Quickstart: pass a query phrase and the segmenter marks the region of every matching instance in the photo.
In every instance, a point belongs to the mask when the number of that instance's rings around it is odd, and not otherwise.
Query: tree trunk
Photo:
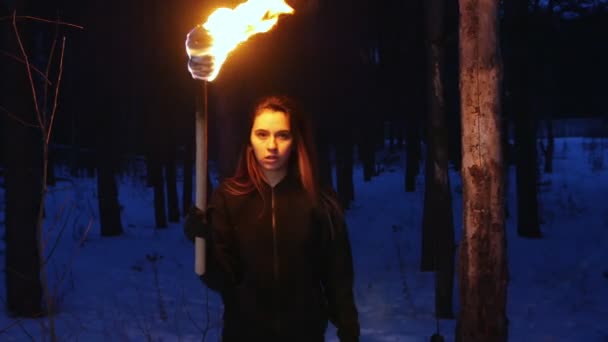
[[[98,164],[97,168],[99,216],[100,216],[101,236],[115,236],[123,234],[123,229],[121,219],[121,210],[118,198],[118,189],[115,176],[116,176],[114,158],[108,155],[110,151],[99,151]],[[105,150],[108,147],[100,147]]]
[[[552,173],[553,169],[554,144],[553,120],[550,116],[546,120],[547,139],[547,143],[544,149],[544,156],[545,160],[544,167],[544,173]]]
[[[507,268],[504,209],[504,172],[501,146],[501,60],[498,43],[498,0],[460,0],[460,78],[463,156],[462,160],[463,198],[463,224],[464,234],[459,250],[460,313],[458,317],[456,329],[456,341],[507,341],[508,330],[506,312],[508,275]]]
[[[340,135],[335,143],[336,149],[336,181],[338,197],[343,208],[348,209],[354,197],[353,170],[353,143],[350,129],[345,129],[345,131]]]
[[[193,203],[193,181],[194,173],[193,175],[194,167],[194,138],[185,141],[185,147],[183,163],[183,178],[184,176],[182,195],[183,215],[186,216],[190,207],[192,207]]]
[[[436,270],[437,274],[436,298],[435,300],[437,317],[446,318],[453,318],[452,300],[454,265],[454,231],[452,205],[448,168],[448,132],[442,74],[444,69],[444,49],[442,40],[444,15],[443,0],[427,0],[425,4],[428,50],[429,59],[428,68],[429,80],[427,94],[429,105],[428,119],[426,123],[427,131],[427,151],[425,173],[425,194],[422,225],[422,244],[421,267],[422,271]]]
[[[517,202],[517,231],[520,236],[532,238],[537,238],[541,237],[538,203],[538,189],[537,150],[536,139],[537,121],[532,110],[530,94],[532,89],[530,85],[532,80],[531,73],[529,34],[529,27],[528,0],[512,0],[505,2],[504,8],[505,14],[505,45],[508,52],[505,56],[505,83],[509,96],[508,107],[514,123]]]
[[[329,186],[333,187],[332,167],[331,162],[331,146],[328,140],[325,127],[319,127],[317,137],[317,149],[319,165],[319,175],[320,183],[324,186]]]
[[[12,314],[21,317],[39,317],[43,315],[42,300],[43,292],[40,275],[40,256],[36,231],[42,185],[40,181],[42,174],[40,137],[38,128],[28,127],[20,123],[3,113],[0,117],[3,122],[2,138],[6,160],[5,179],[5,230],[6,253],[5,262],[6,284],[6,303],[8,311]],[[10,62],[3,63],[2,92],[2,105],[21,120],[33,123],[35,122],[30,90],[25,67],[21,64]],[[14,34],[12,28],[5,27],[6,34]]]
[[[553,169],[553,161],[555,144],[553,124],[553,118],[556,108],[554,97],[557,92],[556,79],[555,72],[556,68],[555,63],[550,57],[556,53],[559,39],[557,33],[560,17],[556,16],[553,9],[553,1],[549,1],[547,9],[547,17],[544,26],[544,32],[550,36],[549,41],[549,48],[543,50],[539,57],[543,61],[542,74],[543,88],[543,101],[544,117],[546,126],[546,144],[543,151],[545,160],[544,169],[544,173],[552,173]]]
[[[418,129],[418,123],[410,118],[407,125],[406,132],[406,154],[405,177],[405,192],[414,192],[416,188],[416,178],[420,171],[421,156],[420,137],[421,139]]]
[[[176,160],[176,146],[174,146],[174,140],[170,140],[167,147],[168,151],[168,157],[169,157],[165,166],[165,174],[167,194],[167,198],[168,216],[169,222],[179,222],[180,220],[179,206],[177,190]]]
[[[407,47],[408,53],[398,56],[405,70],[403,79],[405,100],[403,115],[404,114],[406,159],[405,164],[404,183],[406,192],[414,192],[416,188],[416,178],[419,174],[422,156],[421,145],[421,117],[427,107],[426,92],[427,75],[424,68],[419,67],[427,63],[424,30],[424,17],[419,14],[424,12],[423,0],[405,1],[402,6],[406,6],[403,12],[408,14],[406,21],[398,20],[397,27],[402,27],[404,37],[403,46]]]
[[[96,134],[97,143],[96,150],[97,188],[101,236],[114,236],[121,235],[123,231],[121,219],[121,209],[118,196],[118,189],[116,178],[119,164],[118,151],[119,142],[115,138],[107,139],[116,135],[115,118],[114,112],[120,108],[114,100],[109,100],[97,99],[98,103],[97,112],[93,115],[97,115],[97,129]]]
[[[17,316],[26,317],[38,317],[43,315],[42,302],[42,296],[40,254],[37,243],[36,229],[42,186],[39,181],[42,175],[40,162],[41,156],[39,143],[41,140],[32,129],[7,119],[5,125],[4,142],[6,147],[7,167],[5,174],[6,189],[5,196],[6,205],[5,218],[6,236],[6,257],[5,261],[6,277],[6,302],[8,311]],[[19,146],[18,150],[7,146]],[[26,94],[28,90],[20,88],[25,91],[20,94]]]
[[[458,88],[458,19],[458,1],[448,1],[445,5],[445,12],[446,16],[445,23],[445,60],[451,62],[445,63],[444,82],[447,122],[448,128],[448,150],[450,162],[454,170],[460,170],[462,154],[461,138],[462,134],[461,129],[460,96]]]
[[[363,168],[363,176],[364,182],[370,182],[375,173],[375,151],[373,135],[371,135],[366,132],[360,138],[358,146],[358,150],[359,158],[362,164]]]
[[[6,248],[5,255],[6,307],[10,314],[20,317],[39,317],[44,315],[40,255],[37,232],[38,217],[42,190],[42,151],[40,129],[37,125],[32,95],[25,65],[10,58],[0,57],[4,59],[0,66],[0,103],[10,114],[0,111],[0,137],[6,160],[5,179],[5,238]],[[21,57],[21,53],[17,43],[11,19],[0,21],[0,50]],[[19,25],[20,35],[30,58],[34,59],[32,52],[35,30],[31,22]],[[25,11],[25,2],[18,1],[10,10],[16,9],[18,15],[34,15]],[[2,11],[0,16],[13,14]]]
[[[155,223],[157,228],[167,228],[167,221],[165,201],[165,190],[162,164],[157,155],[155,155],[153,151],[150,155],[150,159],[147,164],[148,166],[148,174],[154,194],[154,209]]]
[[[48,160],[47,173],[47,186],[55,186],[56,184],[56,177],[54,168],[55,160],[55,154],[51,147],[49,146]]]

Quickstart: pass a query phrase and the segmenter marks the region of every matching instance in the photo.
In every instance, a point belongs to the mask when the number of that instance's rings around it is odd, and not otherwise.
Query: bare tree
[[[8,97],[1,97],[4,121],[6,129],[4,144],[7,148],[6,195],[6,270],[7,308],[14,316],[31,317],[49,316],[49,336],[51,341],[57,341],[54,322],[55,298],[49,287],[46,264],[52,253],[45,253],[45,239],[43,233],[43,224],[49,171],[49,145],[58,107],[60,86],[63,72],[63,60],[65,49],[65,36],[60,38],[60,25],[69,25],[63,22],[36,17],[30,14],[48,14],[50,8],[20,1],[11,5],[12,16],[0,16],[0,22],[10,18],[10,25],[4,29],[6,46],[1,47],[3,54],[11,61],[5,65],[0,93]],[[18,10],[29,15],[17,15]]]
[[[444,9],[443,0],[430,0],[425,2],[425,18],[427,41],[427,53],[429,57],[427,71],[428,77],[427,88],[428,110],[426,123],[427,131],[427,140],[425,176],[425,191],[422,226],[421,270],[426,271],[436,271],[437,278],[436,293],[436,316],[444,318],[453,318],[452,300],[454,269],[454,254],[455,244],[451,194],[448,170],[448,133],[445,106],[443,73],[445,61],[443,39],[444,31]]]
[[[404,107],[405,135],[406,155],[404,181],[406,192],[415,192],[416,178],[420,172],[421,156],[421,120],[423,113],[427,107],[426,94],[428,78],[424,68],[419,67],[426,62],[426,53],[424,29],[424,16],[419,15],[423,12],[423,0],[409,1],[401,3],[404,8],[403,12],[407,17],[404,24],[401,18],[400,11],[394,11],[400,16],[396,26],[404,29],[404,35],[401,60],[404,70],[403,75],[397,75],[403,78],[407,103]]]
[[[459,0],[460,18],[460,79],[463,156],[462,160],[464,236],[459,247],[459,258],[460,312],[458,316],[456,330],[456,341],[507,341],[508,333],[506,311],[508,275],[507,266],[504,209],[504,174],[501,138],[501,120],[500,116],[502,71],[500,51],[498,41],[498,0]]]
[[[504,29],[505,43],[505,87],[508,95],[505,99],[506,114],[513,118],[514,128],[517,200],[517,231],[520,236],[535,238],[541,237],[538,203],[538,181],[536,132],[537,128],[536,114],[532,110],[531,94],[532,90],[532,65],[530,36],[530,18],[528,6],[528,0],[512,0],[504,2],[505,24]]]
[[[0,92],[0,118],[4,129],[1,135],[6,159],[5,181],[6,245],[5,269],[6,273],[6,302],[8,311],[17,316],[26,317],[39,317],[46,314],[42,304],[43,288],[40,274],[41,268],[41,253],[38,243],[38,216],[43,188],[41,180],[42,176],[42,139],[32,94],[32,87],[28,78],[28,67],[19,47],[20,42],[30,51],[29,56],[35,55],[30,50],[36,33],[31,22],[27,25],[19,24],[20,30],[15,32],[10,19],[0,21],[3,44],[2,49],[16,58],[8,58],[2,55],[2,72]],[[14,8],[20,13],[24,11],[24,5],[20,0]]]

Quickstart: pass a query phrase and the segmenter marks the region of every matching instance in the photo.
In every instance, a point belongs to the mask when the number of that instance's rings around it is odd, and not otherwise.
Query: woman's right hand
[[[205,212],[193,205],[189,210],[186,216],[184,224],[184,234],[190,241],[194,241],[195,237],[207,238],[209,234],[209,229],[207,217]]]

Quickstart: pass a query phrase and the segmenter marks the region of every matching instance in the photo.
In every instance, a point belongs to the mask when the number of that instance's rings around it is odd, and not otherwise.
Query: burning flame
[[[211,45],[207,51],[195,51],[191,49],[187,50],[189,55],[211,55],[214,59],[214,69],[207,81],[213,81],[219,73],[222,65],[225,61],[232,50],[255,34],[267,32],[275,26],[281,14],[292,14],[295,10],[287,4],[284,0],[250,0],[239,5],[233,9],[225,8],[219,8],[213,12],[202,26],[207,32],[211,39]]]

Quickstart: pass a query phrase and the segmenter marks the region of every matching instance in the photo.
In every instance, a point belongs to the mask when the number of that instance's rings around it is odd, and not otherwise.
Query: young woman
[[[203,236],[207,242],[207,259],[206,272],[201,278],[208,287],[220,293],[224,303],[224,316],[223,341],[257,341],[310,342],[323,341],[329,319],[336,326],[340,341],[359,341],[358,315],[353,296],[353,268],[351,251],[344,216],[332,192],[320,188],[316,173],[316,163],[310,121],[286,97],[268,97],[259,102],[252,114],[250,125],[250,140],[242,156],[234,176],[225,180],[215,189],[206,212],[194,207],[185,221],[185,232],[188,237]]]

